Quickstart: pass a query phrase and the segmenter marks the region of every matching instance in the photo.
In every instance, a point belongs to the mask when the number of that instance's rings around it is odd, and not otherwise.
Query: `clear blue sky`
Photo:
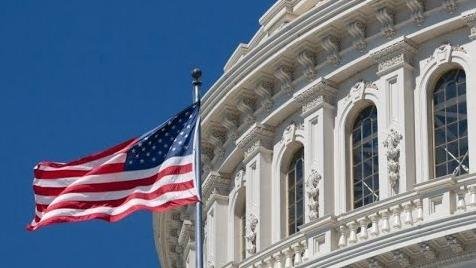
[[[0,4],[0,159],[3,208],[0,223],[0,267],[157,267],[158,263],[153,241],[151,213],[140,212],[114,224],[97,221],[83,223],[54,225],[32,233],[26,231],[25,226],[33,217],[32,168],[40,160],[67,161],[105,148],[149,130],[191,102],[191,84],[190,71],[196,64],[203,69],[206,88],[222,74],[222,67],[239,42],[247,42],[258,28],[258,19],[274,0],[209,1],[176,1],[152,0],[130,1],[2,0]]]

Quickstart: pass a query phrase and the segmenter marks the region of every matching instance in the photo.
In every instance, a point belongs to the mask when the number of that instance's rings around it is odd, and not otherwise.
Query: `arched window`
[[[376,201],[379,199],[379,185],[378,162],[378,138],[377,115],[377,108],[373,104],[360,112],[355,121],[352,130],[352,178],[353,200],[353,209],[367,205]]]
[[[288,170],[287,177],[287,208],[288,218],[288,235],[292,235],[298,231],[298,227],[304,223],[304,151],[302,147],[293,157]]]
[[[449,174],[460,175],[468,172],[468,141],[467,120],[466,97],[466,79],[465,72],[460,69],[454,69],[444,74],[437,82],[433,92],[433,98],[434,154],[434,177],[441,177]]]

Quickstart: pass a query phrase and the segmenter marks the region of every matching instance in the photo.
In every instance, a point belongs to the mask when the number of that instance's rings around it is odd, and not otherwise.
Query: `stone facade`
[[[204,189],[205,263],[207,267],[432,267],[476,267],[476,138],[476,95],[472,89],[476,87],[476,0],[278,0],[260,19],[261,27],[248,44],[240,44],[225,66],[225,73],[203,97],[202,120],[203,175]],[[452,174],[435,178],[433,163],[433,131],[431,89],[442,74],[456,67],[466,72],[466,87],[469,166],[465,175]],[[379,201],[356,209],[352,207],[350,129],[358,113],[370,103],[377,108],[378,133]],[[154,235],[162,267],[194,267],[193,207],[154,215]],[[287,235],[286,169],[298,148],[304,148],[304,223],[295,234]]]

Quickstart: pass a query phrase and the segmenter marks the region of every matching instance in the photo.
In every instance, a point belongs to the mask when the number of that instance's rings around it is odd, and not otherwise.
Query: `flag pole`
[[[195,208],[195,232],[196,254],[196,268],[203,268],[203,242],[202,235],[203,231],[202,224],[202,201],[196,203]],[[201,122],[198,122],[198,132],[197,143],[195,149],[195,170],[196,184],[198,194],[201,201],[201,159]],[[192,76],[193,80],[192,84],[193,86],[193,101],[197,103],[200,99],[200,86],[202,85],[201,78],[202,73],[199,68],[195,68],[192,72]]]

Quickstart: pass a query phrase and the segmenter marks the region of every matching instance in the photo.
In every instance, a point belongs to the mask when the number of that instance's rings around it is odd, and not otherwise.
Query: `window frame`
[[[429,108],[428,114],[429,120],[429,128],[431,128],[428,139],[430,145],[429,151],[430,167],[430,179],[434,179],[443,177],[451,175],[452,173],[447,174],[442,176],[437,176],[437,172],[436,170],[437,166],[436,159],[437,156],[436,151],[436,141],[435,114],[434,92],[437,91],[437,87],[440,82],[445,76],[450,74],[455,71],[459,72],[463,72],[465,75],[465,98],[464,102],[466,107],[466,128],[468,128],[468,115],[467,111],[468,105],[468,100],[467,96],[468,86],[467,74],[465,70],[458,66],[440,71],[436,77],[430,85],[427,96],[427,101]],[[467,133],[466,138],[467,148],[469,145],[469,133]],[[468,161],[467,166],[469,169],[469,148],[468,148],[468,153],[467,157]],[[467,173],[463,172],[456,176],[459,176]],[[461,138],[458,133],[458,138],[455,140],[457,141]],[[446,130],[447,124],[445,121],[444,127]],[[456,103],[457,104],[461,103],[458,100]],[[445,144],[447,144],[447,140],[445,139]],[[460,149],[458,141],[458,150]],[[447,132],[445,131],[445,138]],[[443,101],[447,103],[447,100]],[[459,128],[459,123],[457,125]],[[457,77],[457,74],[454,76]]]
[[[286,198],[285,209],[285,226],[286,230],[285,231],[287,236],[290,236],[298,232],[301,225],[297,225],[298,217],[297,213],[298,209],[296,181],[296,165],[300,160],[302,164],[302,210],[302,224],[306,223],[305,222],[305,185],[304,176],[305,172],[304,151],[304,147],[299,147],[292,155],[291,160],[288,165],[285,175],[285,194]],[[294,231],[292,234],[290,231],[291,224],[290,222],[291,218],[289,212],[290,201],[289,197],[290,193],[289,184],[289,176],[291,172],[294,172],[294,224]]]
[[[348,148],[347,152],[348,158],[346,158],[349,164],[347,164],[349,171],[350,175],[348,181],[348,196],[351,196],[349,201],[351,210],[359,208],[364,207],[380,200],[380,192],[381,188],[380,183],[380,177],[379,148],[378,121],[378,111],[377,107],[373,102],[369,102],[369,103],[362,107],[351,121],[350,120],[351,124],[349,124],[347,138],[348,136]],[[373,177],[376,173],[379,186],[378,187],[378,195],[377,199],[370,203],[362,205],[358,207],[355,206],[354,183],[354,144],[353,135],[357,121],[362,113],[367,109],[374,107],[376,113],[375,122],[377,124],[376,129],[377,146],[376,155],[371,157],[372,161],[375,156],[377,163],[378,167],[377,172],[371,172]],[[362,202],[365,197],[362,195]],[[371,138],[371,142],[373,142],[374,138]],[[362,164],[364,159],[360,159]],[[360,142],[363,140],[361,135]],[[364,178],[359,179],[363,182]],[[369,139],[370,136],[365,138]]]

